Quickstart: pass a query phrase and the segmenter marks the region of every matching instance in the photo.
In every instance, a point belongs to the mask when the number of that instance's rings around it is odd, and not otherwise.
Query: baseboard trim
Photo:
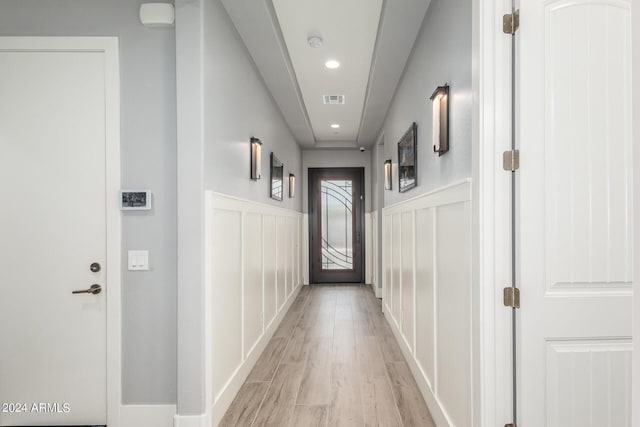
[[[207,417],[205,413],[201,415],[197,415],[193,416],[193,415],[188,416],[184,415],[175,415],[173,421],[173,427],[210,427],[210,423],[207,421]]]
[[[120,408],[120,427],[172,427],[174,417],[176,413],[176,405],[122,405]]]
[[[374,289],[375,297],[379,299],[383,298],[382,297],[382,288],[375,286]]]
[[[385,314],[385,318],[391,329],[408,365],[432,416],[436,425],[439,427],[453,426],[442,407],[438,399],[433,392],[412,354],[396,324],[391,317]]]

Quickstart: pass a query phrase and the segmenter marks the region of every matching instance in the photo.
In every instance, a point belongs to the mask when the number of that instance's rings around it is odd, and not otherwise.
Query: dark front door
[[[312,283],[361,283],[363,279],[363,234],[364,168],[325,168],[319,169],[309,168],[310,266]]]

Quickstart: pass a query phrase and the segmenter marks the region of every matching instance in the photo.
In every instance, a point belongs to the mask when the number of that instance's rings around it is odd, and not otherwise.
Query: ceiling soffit
[[[421,0],[326,0],[313,2],[309,0],[221,0],[295,138],[304,149],[315,148],[369,146],[375,142],[429,5],[429,1]],[[346,105],[324,105],[321,95],[345,95]],[[311,48],[307,41],[308,35],[320,35],[324,41],[320,48]],[[338,69],[328,70],[323,64],[329,59],[337,59],[341,64]],[[333,123],[341,125],[337,132],[329,126]]]

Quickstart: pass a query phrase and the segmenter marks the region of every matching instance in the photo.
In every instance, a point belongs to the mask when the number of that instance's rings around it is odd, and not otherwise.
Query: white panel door
[[[519,141],[521,156],[519,195],[519,249],[521,302],[520,317],[520,414],[517,424],[521,427],[558,426],[630,426],[632,247],[630,80],[630,4],[628,0],[534,0],[521,2],[519,41]]]
[[[0,343],[0,426],[49,425],[106,425],[106,294],[109,290],[106,281],[105,128],[105,52],[7,49],[7,42],[0,43]],[[71,292],[86,289],[95,284],[102,288],[99,294]],[[90,271],[92,262],[100,265],[100,271]]]

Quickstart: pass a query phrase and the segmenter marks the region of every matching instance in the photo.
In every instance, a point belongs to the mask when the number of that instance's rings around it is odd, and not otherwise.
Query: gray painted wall
[[[127,404],[162,403],[176,403],[176,152],[175,41],[173,29],[147,29],[138,22],[138,11],[141,1],[123,0],[1,0],[0,5],[0,36],[118,36],[120,40],[121,94],[121,136],[122,186],[126,188],[149,188],[153,191],[154,205],[152,211],[124,213],[122,223],[124,259],[128,249],[149,249],[151,270],[147,272],[123,272],[122,293],[123,373],[123,402]]]
[[[308,213],[308,168],[335,167],[365,167],[365,212],[371,212],[371,187],[371,150],[368,149],[364,152],[360,152],[359,149],[319,149],[317,150],[304,150],[302,153],[303,173],[302,192],[302,206],[303,212]]]
[[[301,188],[302,182],[302,153],[265,85],[240,37],[219,0],[208,0],[205,4],[204,29],[204,45],[205,95],[204,106],[205,128],[205,189],[293,210],[300,211],[302,206]],[[283,163],[285,178],[292,172],[296,176],[297,196],[292,199],[288,198],[288,180],[285,179],[283,202],[269,198],[269,161],[272,150]],[[252,136],[262,140],[262,178],[257,181],[250,180],[250,154],[249,141]]]
[[[432,0],[426,16],[392,103],[383,128],[385,143],[385,158],[393,158],[393,191],[384,191],[384,201],[387,206],[471,176],[472,106],[472,4],[470,0]],[[441,157],[432,152],[432,107],[429,98],[438,85],[450,84],[450,151]],[[418,125],[417,161],[418,165],[418,187],[402,194],[398,192],[397,143],[413,121]]]
[[[205,323],[204,222],[204,176],[203,95],[204,91],[202,61],[203,43],[202,0],[176,0],[176,64],[177,96],[177,170],[178,252],[177,281],[177,411],[178,415],[199,415],[205,412],[205,389],[206,385],[205,358]]]
[[[219,0],[176,0],[176,13],[178,132],[178,252],[178,290],[177,407],[179,415],[201,415],[211,403],[206,401],[205,391],[207,370],[204,359],[206,319],[204,312],[205,283],[204,274],[205,257],[204,210],[203,198],[204,190],[211,190],[229,195],[299,211],[301,206],[301,197],[288,199],[288,179],[285,183],[285,196],[283,201],[275,201],[269,197],[269,155],[272,150],[284,163],[285,176],[292,172],[300,178],[302,169],[301,152],[257,72],[241,40]],[[263,141],[263,176],[258,182],[251,181],[249,172],[250,154],[249,140],[253,135]]]

